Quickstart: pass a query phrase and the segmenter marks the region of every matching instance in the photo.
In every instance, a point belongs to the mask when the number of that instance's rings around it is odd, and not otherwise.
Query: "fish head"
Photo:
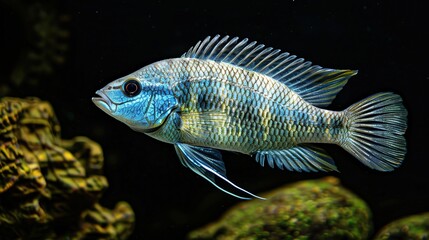
[[[133,129],[140,132],[151,132],[160,127],[165,121],[171,112],[177,108],[178,104],[177,100],[174,96],[170,88],[167,84],[158,82],[140,77],[142,74],[134,74],[115,80],[96,92],[99,97],[91,98],[96,106],[112,117],[124,123]]]

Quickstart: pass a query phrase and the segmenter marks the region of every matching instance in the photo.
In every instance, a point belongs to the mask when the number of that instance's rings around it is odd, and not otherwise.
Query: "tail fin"
[[[404,136],[407,126],[407,111],[402,102],[402,98],[396,94],[387,92],[385,93],[379,93],[366,98],[344,110],[345,116],[347,120],[346,124],[349,130],[348,136],[341,145],[346,150],[366,165],[371,168],[381,171],[391,171],[395,168],[400,166],[406,154],[406,141]]]

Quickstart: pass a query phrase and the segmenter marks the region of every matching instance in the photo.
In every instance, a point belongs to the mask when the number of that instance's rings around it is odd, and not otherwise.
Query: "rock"
[[[339,184],[339,180],[333,177],[329,177],[318,180],[308,180],[285,186],[271,192],[261,195],[267,198],[266,202],[257,199],[240,203],[226,212],[220,220],[190,233],[188,239],[196,240],[211,239],[316,239],[367,239],[372,226],[370,221],[371,215],[369,208],[364,202]]]
[[[429,213],[425,213],[411,216],[397,220],[389,224],[382,228],[373,240],[429,240]]]
[[[0,102],[0,236],[4,239],[28,238],[33,239],[81,239],[89,237],[99,239],[124,239],[131,234],[134,222],[134,213],[128,204],[121,202],[112,210],[103,207],[98,203],[104,190],[109,186],[106,179],[102,174],[103,158],[101,146],[86,137],[77,137],[71,140],[61,140],[60,135],[60,126],[50,104],[36,99],[2,98]]]

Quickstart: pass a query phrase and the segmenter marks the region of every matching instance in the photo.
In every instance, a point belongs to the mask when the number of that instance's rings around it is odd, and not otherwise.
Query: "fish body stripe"
[[[342,126],[340,113],[318,108],[308,103],[282,83],[264,75],[225,63],[219,63],[207,60],[181,58],[179,59],[171,59],[156,63],[153,69],[157,69],[153,73],[165,76],[161,81],[169,83],[179,103],[179,114],[191,116],[186,118],[186,122],[191,130],[198,134],[193,135],[182,134],[179,141],[191,144],[218,148],[246,153],[252,153],[260,149],[286,149],[301,143],[316,142],[335,142]],[[217,121],[221,116],[225,116],[222,121]],[[207,114],[213,117],[207,118]]]

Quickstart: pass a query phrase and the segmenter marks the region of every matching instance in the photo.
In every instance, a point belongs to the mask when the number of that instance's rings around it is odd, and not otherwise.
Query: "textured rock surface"
[[[429,213],[425,213],[423,214],[415,215],[411,216],[401,219],[395,221],[387,225],[376,235],[375,240],[429,240]]]
[[[94,238],[125,239],[132,231],[134,220],[134,214],[131,208],[127,203],[121,202],[112,210],[107,209],[98,204],[101,194],[108,186],[106,178],[102,175],[103,157],[101,147],[96,143],[85,137],[77,137],[72,140],[65,141],[60,138],[60,126],[49,103],[34,99],[2,98],[0,102],[0,236],[4,239],[16,239],[25,236],[26,239],[51,239],[64,238],[71,239]]]
[[[328,177],[320,180],[313,180],[298,182],[278,189],[263,195],[267,201],[253,200],[241,203],[227,211],[219,221],[208,225],[189,234],[188,239],[305,239],[367,239],[371,228],[371,212],[365,203],[347,190],[340,186],[338,178]]]

